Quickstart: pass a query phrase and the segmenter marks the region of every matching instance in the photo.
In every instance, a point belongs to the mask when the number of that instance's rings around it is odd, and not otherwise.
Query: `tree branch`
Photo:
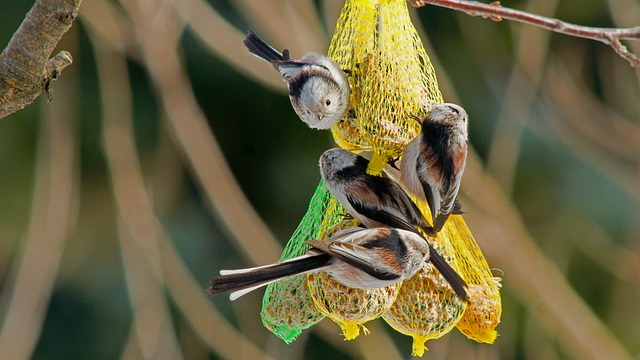
[[[626,46],[622,44],[620,40],[640,40],[640,26],[629,28],[603,28],[582,26],[569,23],[553,18],[532,14],[524,11],[503,7],[501,6],[499,1],[486,4],[474,1],[456,0],[407,0],[415,7],[421,7],[429,4],[456,10],[464,12],[472,16],[479,16],[497,21],[505,19],[521,22],[555,32],[567,35],[599,41],[611,47],[620,56],[629,62],[632,67],[640,68],[640,58],[635,54],[629,51]]]
[[[51,59],[49,58],[62,36],[71,26],[76,17],[81,0],[37,0],[14,35],[0,56],[0,119],[29,105],[38,97],[43,90],[47,93],[48,100],[51,101],[51,82],[56,79],[64,68],[72,63],[71,55],[67,51],[62,51]]]

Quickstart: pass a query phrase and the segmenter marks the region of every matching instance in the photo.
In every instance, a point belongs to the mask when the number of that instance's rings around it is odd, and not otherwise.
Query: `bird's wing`
[[[252,29],[248,29],[247,35],[243,42],[244,44],[251,53],[269,62],[287,60],[288,58],[288,50],[285,50],[287,57],[284,57],[283,54],[278,51],[256,35]]]
[[[433,226],[435,231],[437,232],[441,230],[449,216],[455,209],[456,199],[460,186],[460,182],[456,181],[453,187],[448,190],[448,191],[441,194],[440,211],[437,215]]]
[[[352,226],[347,228],[339,230],[332,234],[327,240],[336,241],[349,241],[345,239],[357,233],[362,231],[366,231],[364,228],[356,226]]]
[[[466,301],[468,297],[466,289],[467,285],[465,281],[437,251],[436,249],[429,245],[430,251],[430,261],[445,279],[449,284],[461,300]]]
[[[416,226],[424,228],[428,228],[430,227],[428,222],[420,210],[417,206],[411,199],[407,193],[399,186],[394,183],[392,185],[391,197],[392,197],[391,201],[395,202],[397,207],[409,222]]]
[[[401,275],[391,267],[387,265],[380,257],[380,252],[377,250],[363,247],[363,246],[348,242],[334,241],[309,241],[306,243],[314,247],[320,246],[318,248],[330,254],[338,259],[347,263],[355,267],[380,280],[392,280],[400,278]]]
[[[347,196],[347,200],[354,210],[363,216],[381,224],[385,225],[392,228],[397,228],[409,231],[416,232],[416,226],[412,225],[402,214],[401,212],[396,209],[390,208],[384,209],[366,204],[351,196]]]
[[[297,77],[303,72],[305,73],[305,76],[312,76],[315,74],[324,76],[331,80],[330,72],[325,66],[314,64],[300,62],[298,61],[288,60],[286,61],[272,61],[273,66],[278,70],[283,78],[288,81]]]
[[[438,190],[432,188],[431,184],[424,177],[431,177],[426,166],[421,158],[418,158],[416,171],[418,172],[420,181],[424,192],[427,203],[432,214],[432,218],[434,223],[436,218],[439,211],[440,203],[440,195]],[[432,183],[436,183],[433,180]]]
[[[452,214],[456,215],[460,215],[465,213],[461,203],[456,199],[453,206],[452,213]]]
[[[333,243],[342,242],[346,243],[355,241],[359,237],[367,236],[364,232],[371,231],[358,227],[350,227],[338,231],[328,238],[324,240],[309,240],[305,242],[305,243],[312,248],[307,251],[307,253],[314,252],[326,253],[331,254],[332,250],[328,246]]]
[[[440,203],[440,212],[434,222],[434,230],[437,232],[443,227],[450,214],[455,210],[456,204],[456,198],[458,194],[466,161],[467,147],[466,142],[460,146],[458,151],[456,151],[457,156],[453,159],[453,169],[452,176],[454,173],[456,177],[450,178],[450,182],[440,190],[440,194],[441,198]]]

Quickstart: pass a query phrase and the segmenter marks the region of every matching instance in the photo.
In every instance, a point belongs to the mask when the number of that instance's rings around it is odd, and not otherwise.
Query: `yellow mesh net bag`
[[[397,298],[399,284],[378,289],[366,290],[349,288],[334,280],[327,273],[321,272],[314,275],[309,275],[309,285],[311,294],[315,304],[320,311],[339,325],[346,340],[354,340],[359,334],[362,327],[364,334],[369,332],[363,324],[381,316],[391,308]]]
[[[456,324],[465,311],[465,304],[446,283],[437,270],[430,264],[425,264],[420,272],[403,283],[393,306],[383,316],[384,320],[393,328],[402,333],[413,337],[412,355],[422,356],[426,348],[425,344],[427,340],[439,338],[449,332]]]
[[[414,27],[410,21],[406,2],[400,0],[362,1],[346,1],[329,50],[329,57],[342,67],[352,71],[352,94],[350,103],[352,111],[346,120],[336,125],[331,129],[337,145],[350,150],[373,150],[373,157],[368,171],[373,174],[379,173],[389,158],[400,157],[404,148],[419,132],[419,124],[409,116],[423,114],[433,103],[443,103],[433,68]]]
[[[365,290],[348,289],[322,273],[292,278],[269,285],[263,300],[262,320],[266,327],[287,342],[293,341],[302,331],[326,317],[338,323],[347,339],[356,338],[364,323],[380,316],[396,330],[414,338],[413,354],[420,356],[426,351],[425,341],[443,336],[455,326],[470,339],[491,344],[497,336],[496,328],[501,315],[500,287],[462,217],[454,214],[447,222],[444,228],[433,241],[434,245],[468,284],[469,301],[465,303],[457,298],[442,276],[428,263],[417,275],[401,284],[381,289]],[[432,105],[443,101],[432,65],[410,20],[406,0],[347,0],[338,21],[328,56],[348,72],[352,90],[349,114],[331,130],[337,145],[355,152],[371,151],[373,155],[368,170],[371,175],[380,174],[387,161],[401,156],[405,146],[419,133],[419,125],[410,115],[424,115]],[[306,251],[305,240],[324,239],[343,226],[345,210],[328,192],[325,185],[320,182],[307,213],[285,248],[281,260],[301,255]],[[417,202],[420,209],[430,218],[428,206],[423,202]]]

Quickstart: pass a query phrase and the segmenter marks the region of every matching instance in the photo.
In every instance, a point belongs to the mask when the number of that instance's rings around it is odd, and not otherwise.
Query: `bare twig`
[[[473,16],[480,16],[484,18],[490,18],[495,21],[500,21],[506,19],[520,22],[535,26],[555,32],[567,35],[599,41],[611,47],[620,56],[629,62],[632,67],[640,67],[640,58],[635,54],[631,52],[622,44],[620,40],[640,40],[640,26],[628,28],[603,28],[582,26],[569,23],[553,18],[538,15],[519,10],[503,7],[501,6],[499,1],[486,4],[473,1],[457,0],[408,0],[414,7],[420,7],[428,4],[461,11]]]
[[[51,59],[49,57],[65,32],[70,28],[77,15],[80,0],[58,0],[52,1],[38,0],[27,14],[24,21],[0,56],[0,118],[22,109],[33,102],[43,90],[47,92],[48,99],[51,100],[51,82],[57,78],[65,67],[71,64],[72,60],[71,56],[67,51],[62,51]]]

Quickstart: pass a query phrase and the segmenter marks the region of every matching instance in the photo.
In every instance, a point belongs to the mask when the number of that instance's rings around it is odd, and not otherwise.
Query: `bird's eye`
[[[325,101],[325,105],[328,106],[332,105],[331,104],[331,100],[330,99],[326,99]]]
[[[460,115],[459,110],[454,107],[449,106],[450,109],[458,115]]]

